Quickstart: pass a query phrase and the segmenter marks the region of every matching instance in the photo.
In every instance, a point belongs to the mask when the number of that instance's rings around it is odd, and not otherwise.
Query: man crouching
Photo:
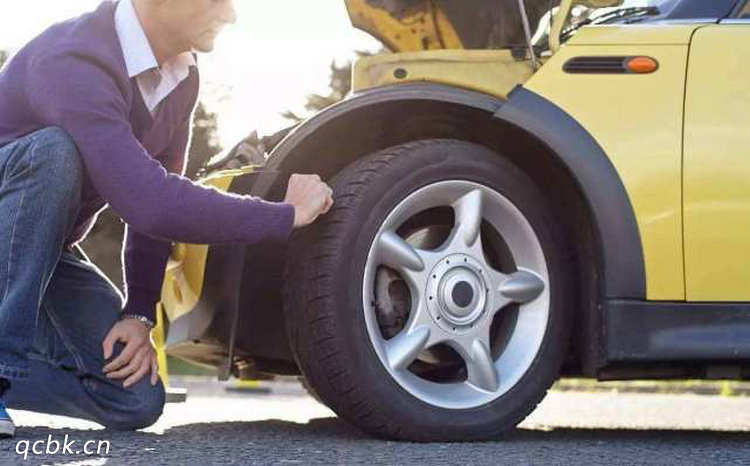
[[[52,26],[21,49],[0,73],[0,434],[13,436],[15,429],[5,407],[85,418],[115,429],[137,429],[153,424],[162,412],[165,398],[150,334],[172,241],[201,244],[254,243],[264,240],[286,241],[293,228],[308,225],[332,207],[331,189],[316,175],[291,175],[284,202],[269,202],[253,197],[224,193],[198,185],[183,176],[192,114],[197,100],[199,83],[195,52],[209,52],[222,27],[237,20],[231,0],[106,0],[94,11]],[[108,203],[127,225],[122,252],[127,300],[86,256],[78,245]]]

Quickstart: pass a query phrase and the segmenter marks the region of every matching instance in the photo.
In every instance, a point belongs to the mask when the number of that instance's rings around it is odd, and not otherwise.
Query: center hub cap
[[[464,281],[460,282],[453,288],[452,295],[453,302],[460,307],[465,308],[473,301],[474,297],[474,288],[467,282]]]
[[[484,272],[481,264],[470,256],[463,254],[453,254],[442,259],[431,271],[427,284],[427,304],[431,315],[436,323],[447,331],[454,332],[462,332],[470,330],[485,313],[485,308],[487,293],[487,287],[483,276]]]

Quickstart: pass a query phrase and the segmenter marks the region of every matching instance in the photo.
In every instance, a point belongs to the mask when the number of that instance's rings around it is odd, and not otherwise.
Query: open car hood
[[[353,25],[369,33],[378,39],[393,52],[403,52],[436,49],[492,49],[525,47],[525,43],[520,11],[516,0],[345,0]],[[549,7],[549,0],[526,0],[526,7],[530,22],[534,28]]]

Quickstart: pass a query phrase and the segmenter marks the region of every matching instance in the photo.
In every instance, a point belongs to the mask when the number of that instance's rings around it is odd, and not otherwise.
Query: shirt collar
[[[148,70],[158,68],[158,64],[131,0],[120,0],[115,11],[115,27],[122,49],[128,74],[130,78],[137,76]],[[169,63],[179,75],[187,75],[190,66],[197,66],[192,52],[185,52],[170,60]]]

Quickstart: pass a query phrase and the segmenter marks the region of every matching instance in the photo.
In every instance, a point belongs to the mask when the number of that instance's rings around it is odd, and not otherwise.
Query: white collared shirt
[[[197,66],[192,52],[185,52],[166,61],[159,67],[147,37],[139,20],[135,9],[131,0],[120,0],[115,11],[115,27],[124,55],[126,67],[130,78],[135,77],[145,103],[153,116],[159,103],[173,91],[189,75],[189,66]]]

